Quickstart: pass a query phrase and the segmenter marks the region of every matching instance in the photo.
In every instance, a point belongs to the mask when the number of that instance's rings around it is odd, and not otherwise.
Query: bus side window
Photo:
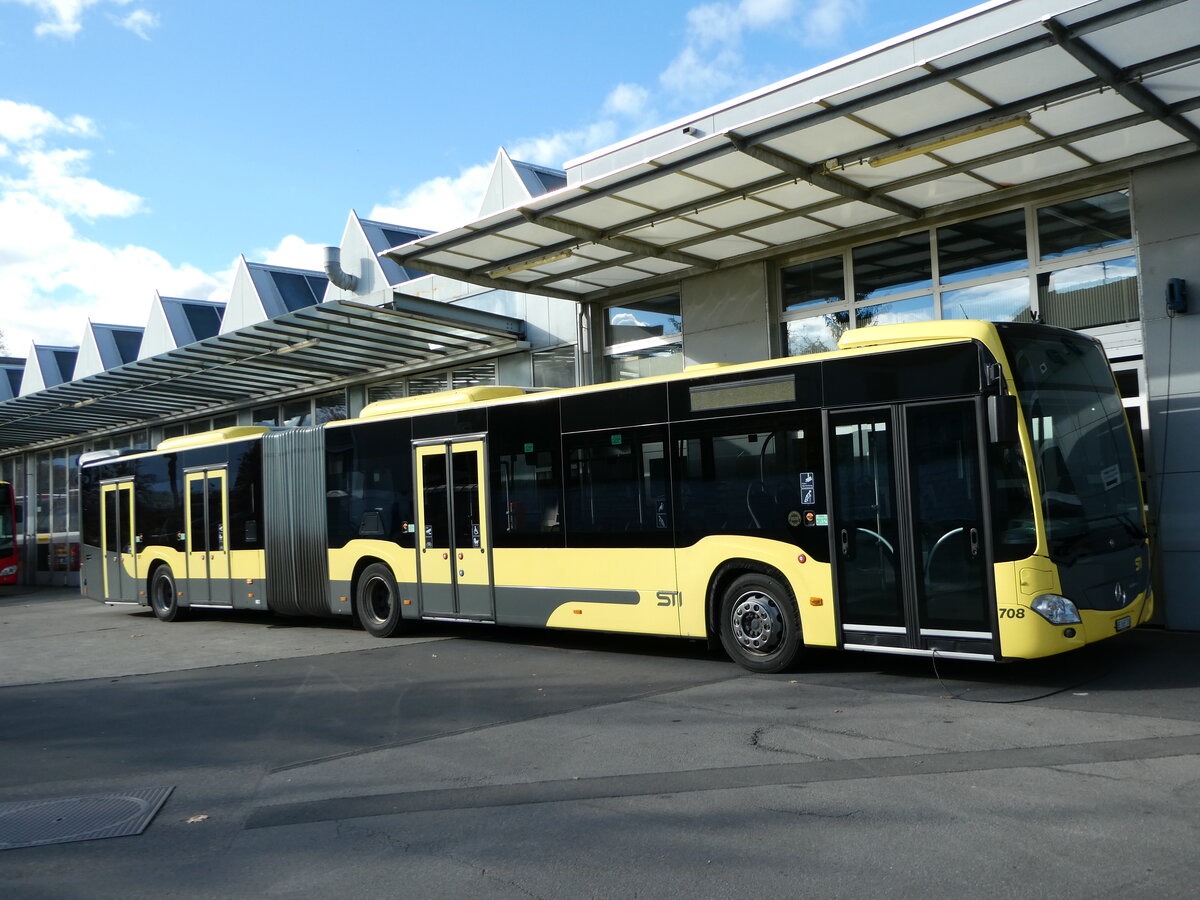
[[[622,535],[655,534],[668,541],[671,528],[666,458],[662,427],[652,426],[617,431],[568,435],[563,439],[568,465],[566,480],[567,534]]]

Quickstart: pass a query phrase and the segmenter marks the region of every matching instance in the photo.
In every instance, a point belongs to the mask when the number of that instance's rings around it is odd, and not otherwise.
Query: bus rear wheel
[[[363,570],[358,582],[355,594],[355,613],[366,631],[376,637],[386,638],[397,635],[402,629],[401,602],[397,585],[389,567],[381,563],[373,563]]]
[[[740,576],[729,585],[722,597],[719,619],[719,634],[723,647],[731,658],[748,670],[758,673],[775,673],[787,670],[798,661],[803,644],[798,611],[787,589],[775,578],[761,573],[749,573]]]
[[[150,592],[151,606],[155,615],[160,621],[167,622],[176,621],[183,617],[183,611],[178,602],[178,595],[173,574],[169,566],[164,564],[160,566],[155,570],[151,583]]]

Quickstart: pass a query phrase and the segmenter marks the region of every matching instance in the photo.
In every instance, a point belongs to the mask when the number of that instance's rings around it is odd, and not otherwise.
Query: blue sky
[[[236,258],[320,268],[319,246],[338,242],[349,210],[401,224],[438,230],[473,217],[495,150],[503,145],[514,158],[558,167],[575,156],[963,10],[963,0],[610,0],[602,4],[531,2],[341,0],[338,4],[294,0],[0,0],[0,327],[11,355],[25,356],[31,342],[78,345],[87,320],[144,326],[153,294],[224,299]]]

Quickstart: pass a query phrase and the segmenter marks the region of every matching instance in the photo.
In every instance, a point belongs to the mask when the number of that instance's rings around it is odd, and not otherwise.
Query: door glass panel
[[[222,491],[223,477],[212,477],[207,479],[208,491],[208,511],[207,546],[210,551],[221,551],[225,550],[223,526],[223,502]]]
[[[189,549],[194,552],[200,552],[207,549],[204,497],[205,481],[199,477],[189,481],[189,498],[190,516],[188,536]]]
[[[448,506],[445,457],[439,453],[422,457],[423,507],[425,532],[423,545],[427,548],[449,547]]]
[[[117,504],[118,512],[117,516],[118,526],[118,548],[121,553],[133,553],[132,542],[132,525],[130,513],[130,502],[132,491],[129,486],[123,486],[109,496],[115,496],[119,499]]]
[[[478,455],[475,450],[452,452],[453,484],[454,545],[457,549],[481,547],[479,508]]]
[[[839,596],[845,623],[897,626],[905,625],[899,566],[892,441],[888,412],[876,410],[833,418],[833,478]]]
[[[985,560],[979,463],[979,443],[974,402],[911,407],[907,411],[907,432],[917,576],[919,621],[922,628],[973,631],[991,631],[984,571]]]
[[[118,552],[120,546],[118,534],[118,493],[114,488],[104,492],[105,529],[104,529],[105,551],[110,553]]]

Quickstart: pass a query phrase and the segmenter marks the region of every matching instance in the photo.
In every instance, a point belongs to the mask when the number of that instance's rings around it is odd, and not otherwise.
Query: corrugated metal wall
[[[266,573],[268,603],[272,610],[287,615],[329,615],[326,507],[323,428],[314,426],[269,433],[263,436],[263,473]]]

